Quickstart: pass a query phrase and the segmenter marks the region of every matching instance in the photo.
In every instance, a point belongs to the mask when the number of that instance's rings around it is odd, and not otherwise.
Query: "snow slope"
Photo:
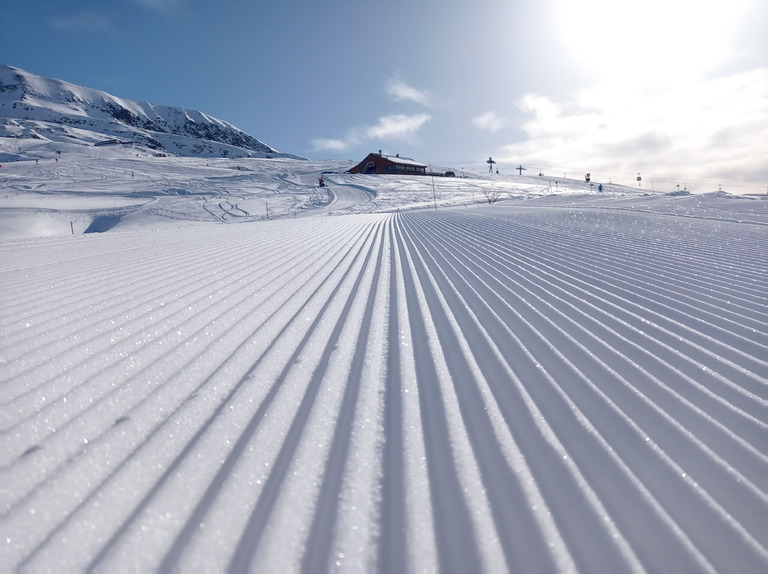
[[[545,195],[555,192],[555,184],[549,178],[500,176],[473,173],[469,178],[442,178],[389,176],[385,178],[344,173],[353,163],[299,160],[288,158],[242,158],[238,159],[155,157],[119,147],[79,149],[55,158],[9,162],[0,167],[0,238],[71,234],[110,229],[128,230],[137,228],[216,222],[241,223],[316,214],[393,211],[426,207],[482,204],[493,198],[504,200]],[[588,189],[583,182],[569,181],[566,186],[562,181],[556,191],[565,194],[583,193]],[[612,185],[607,193],[638,195],[636,191]],[[329,187],[318,188],[318,179],[323,175]]]
[[[557,196],[533,180],[506,184],[486,179],[446,181],[329,174],[330,197],[272,220],[255,216],[236,226],[205,211],[195,194],[162,217],[140,208],[107,233],[0,240],[0,310],[2,567],[24,570],[136,569],[327,570],[337,567],[387,571],[656,571],[765,572],[768,558],[768,201],[717,195],[676,197],[615,192],[601,196],[572,188]],[[317,173],[290,171],[287,161],[268,176],[254,168],[275,193],[309,189]],[[486,192],[506,186],[501,202],[488,205]],[[340,217],[311,217],[314,207],[321,213],[348,213]],[[14,179],[14,197],[29,180]],[[126,196],[127,178],[113,189]],[[210,197],[223,202],[224,186]],[[88,188],[77,175],[72,188]]]

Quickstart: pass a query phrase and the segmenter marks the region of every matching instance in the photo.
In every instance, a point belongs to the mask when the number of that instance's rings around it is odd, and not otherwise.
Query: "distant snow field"
[[[1,569],[31,571],[308,570],[590,572],[768,572],[768,199],[720,194],[666,195],[607,185],[603,194],[583,182],[470,173],[464,178],[344,175],[350,164],[289,159],[134,158],[108,150],[86,157],[4,163],[0,171],[0,441]]]

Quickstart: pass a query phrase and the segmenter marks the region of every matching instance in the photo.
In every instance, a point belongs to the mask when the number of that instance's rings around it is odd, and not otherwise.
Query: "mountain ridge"
[[[150,154],[186,157],[254,157],[261,158],[276,157],[304,159],[294,155],[280,152],[230,123],[196,110],[136,101],[118,97],[103,91],[76,85],[62,80],[40,76],[6,64],[0,64],[0,137],[16,139],[18,153],[2,153],[5,162],[37,156],[40,152],[61,153],[63,147],[120,144],[143,148]]]

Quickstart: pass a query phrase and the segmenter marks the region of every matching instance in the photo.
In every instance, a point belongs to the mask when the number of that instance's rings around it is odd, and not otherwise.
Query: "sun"
[[[556,0],[556,18],[558,29],[568,48],[570,57],[591,74],[619,80],[634,78],[661,84],[683,80],[687,77],[698,76],[720,63],[729,53],[729,37],[744,0]]]

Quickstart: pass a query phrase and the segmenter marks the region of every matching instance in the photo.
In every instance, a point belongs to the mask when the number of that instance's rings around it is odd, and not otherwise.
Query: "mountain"
[[[64,151],[74,151],[73,146],[108,146],[129,147],[155,155],[215,157],[284,157],[301,159],[296,156],[279,152],[227,122],[197,111],[123,99],[104,92],[79,86],[60,80],[38,76],[15,67],[0,64],[0,138],[13,138],[0,154],[4,161],[50,155]]]

